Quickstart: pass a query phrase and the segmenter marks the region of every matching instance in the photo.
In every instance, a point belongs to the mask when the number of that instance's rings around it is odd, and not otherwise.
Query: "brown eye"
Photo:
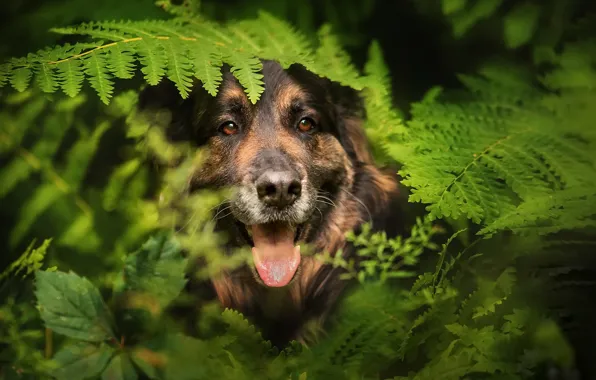
[[[298,126],[299,130],[303,132],[310,132],[315,129],[315,124],[313,120],[309,118],[303,118],[299,121]]]
[[[228,121],[221,125],[219,129],[223,134],[228,135],[234,135],[238,133],[239,132],[239,128],[234,122]]]

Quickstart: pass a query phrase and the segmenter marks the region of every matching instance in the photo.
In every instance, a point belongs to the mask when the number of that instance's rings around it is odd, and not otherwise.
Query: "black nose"
[[[281,208],[288,206],[295,202],[301,196],[301,183],[297,175],[289,171],[267,171],[258,178],[256,182],[256,187],[259,198],[265,205]]]

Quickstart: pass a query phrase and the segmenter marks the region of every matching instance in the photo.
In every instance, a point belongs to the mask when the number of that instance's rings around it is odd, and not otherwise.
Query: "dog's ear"
[[[359,93],[354,89],[334,83],[330,83],[330,96],[333,109],[334,107],[336,123],[341,143],[344,147],[352,160],[357,163],[374,164],[374,162],[366,135],[363,126],[365,114],[364,103]]]

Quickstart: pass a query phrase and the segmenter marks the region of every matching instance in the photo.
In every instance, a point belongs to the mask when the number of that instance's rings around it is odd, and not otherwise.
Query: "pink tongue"
[[[287,225],[277,224],[272,224],[268,225],[252,225],[252,237],[255,245],[252,249],[252,253],[255,266],[260,277],[267,286],[276,287],[282,287],[288,284],[294,276],[300,262],[300,251],[299,247],[294,247],[294,230]]]

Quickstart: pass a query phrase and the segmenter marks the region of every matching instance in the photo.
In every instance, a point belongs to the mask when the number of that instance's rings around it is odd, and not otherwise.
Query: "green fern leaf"
[[[427,203],[432,216],[457,218],[463,214],[477,223],[491,223],[501,216],[513,211],[519,203],[566,187],[587,185],[593,177],[586,173],[595,173],[596,161],[589,151],[592,143],[588,133],[577,132],[584,140],[574,138],[567,132],[569,128],[556,112],[550,111],[542,105],[541,94],[531,88],[505,80],[498,81],[463,77],[465,84],[476,94],[457,103],[426,101],[413,106],[414,119],[410,124],[407,147],[417,153],[404,157],[404,168],[400,173],[404,178],[403,184],[413,187],[410,201]],[[567,107],[560,103],[559,108]]]
[[[29,85],[30,80],[32,76],[31,68],[27,67],[21,67],[16,69],[12,72],[12,76],[10,78],[10,82],[13,88],[20,92],[24,91]]]
[[[192,49],[190,52],[193,64],[195,77],[201,81],[204,88],[211,96],[216,96],[217,92],[222,80],[222,75],[221,68],[223,63],[221,59],[221,55],[215,51]]]
[[[255,104],[264,90],[263,74],[261,74],[262,66],[262,62],[258,59],[246,54],[234,51],[229,51],[223,58],[223,60],[231,65],[230,70],[239,81],[241,85],[245,88],[248,97],[251,103]]]
[[[84,61],[85,67],[85,72],[88,76],[91,87],[95,89],[103,103],[107,105],[113,93],[113,83],[107,67],[104,55],[97,53],[88,55]]]
[[[75,27],[51,28],[50,31],[55,33],[67,35],[87,35],[91,37],[99,39],[103,39],[111,41],[121,41],[127,38],[121,34],[114,31],[104,26],[100,23],[94,22],[89,23],[84,23]]]
[[[13,68],[12,64],[8,63],[0,65],[0,88],[2,88],[9,80]]]
[[[63,90],[65,94],[71,97],[75,96],[80,92],[84,77],[83,65],[80,59],[69,59],[56,65],[59,72],[58,77],[60,81],[60,86]]]
[[[168,60],[160,41],[155,39],[144,39],[139,42],[139,60],[143,67],[141,69],[145,79],[150,85],[157,85],[165,74],[165,70]]]
[[[192,63],[188,56],[189,48],[188,44],[183,44],[178,41],[175,42],[170,39],[163,42],[164,49],[168,57],[167,70],[167,75],[170,80],[174,82],[182,98],[186,99],[191,91],[192,81]]]
[[[357,70],[352,63],[348,54],[342,49],[337,37],[331,34],[331,26],[327,24],[320,28],[318,33],[320,44],[317,50],[312,64],[306,64],[306,67],[319,75],[329,78],[331,80],[353,88],[359,90],[363,88],[362,82]]]
[[[119,44],[117,44],[110,48],[107,54],[108,58],[107,61],[107,66],[110,71],[116,78],[125,79],[129,79],[133,77],[136,66],[135,65],[136,60],[130,48]]]
[[[42,62],[39,66],[36,67],[36,76],[37,82],[39,86],[42,91],[48,93],[52,93],[56,91],[58,87],[58,84],[56,79],[56,75],[54,71],[54,67]]]
[[[406,150],[403,146],[402,136],[406,131],[401,119],[392,104],[392,93],[388,67],[385,62],[381,48],[377,41],[373,41],[369,47],[368,58],[364,68],[366,86],[364,90],[367,119],[365,125],[365,130],[372,147],[375,158],[381,163],[386,162],[390,156],[400,162]],[[391,149],[394,154],[389,153]]]
[[[531,198],[522,203],[518,207],[503,215],[478,232],[480,235],[491,236],[497,231],[506,229],[521,234],[536,233],[542,235],[550,234],[565,230],[579,229],[590,227],[596,227],[596,203],[592,201],[596,196],[596,189],[592,186],[586,187],[575,187],[549,193]]]
[[[292,63],[300,62],[306,66],[310,65],[312,60],[310,53],[312,49],[306,38],[301,34],[296,32],[294,28],[289,24],[264,11],[259,11],[257,19],[229,25],[227,27],[235,36],[239,41],[252,48],[250,52],[263,58],[276,60],[285,68],[289,67]]]

